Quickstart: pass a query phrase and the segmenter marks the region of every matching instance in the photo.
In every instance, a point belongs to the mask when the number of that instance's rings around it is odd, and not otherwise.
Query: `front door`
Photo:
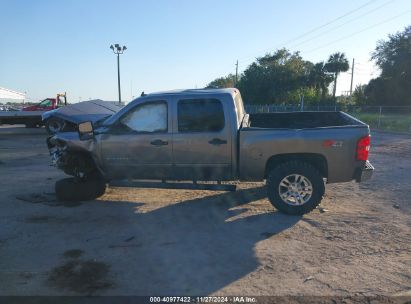
[[[230,178],[231,174],[231,139],[230,126],[226,121],[226,117],[223,104],[220,100],[207,98],[197,98],[193,99],[184,99],[176,101],[176,108],[177,120],[174,124],[173,143],[173,151],[174,171],[176,178],[180,179],[197,180],[222,180]]]
[[[112,127],[106,134],[101,134],[101,152],[104,169],[111,179],[163,179],[171,176],[172,158],[172,135],[169,131],[168,108],[168,103],[165,101],[150,101],[138,105],[129,111],[116,123]]]

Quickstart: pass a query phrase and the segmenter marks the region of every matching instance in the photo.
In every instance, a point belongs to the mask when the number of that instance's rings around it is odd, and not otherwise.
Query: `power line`
[[[356,8],[346,13],[323,24],[314,28],[311,30],[292,39],[291,39],[283,44],[288,44],[293,41],[297,40],[318,30],[325,27],[354,13],[369,5],[378,1],[379,0],[371,0]],[[342,40],[344,40],[368,30],[383,24],[389,22],[406,14],[410,12],[411,10],[408,10],[404,12],[391,18],[385,20],[381,22],[365,28],[359,31],[343,37],[337,40],[331,42],[324,45],[308,51],[305,53],[309,53],[336,43]],[[370,14],[397,0],[391,0],[382,4],[377,7],[358,16],[350,19],[342,24],[335,27],[329,30],[311,38],[303,41],[295,46],[303,44],[308,41],[312,40],[341,27],[353,21]],[[356,62],[356,65],[360,65],[359,69],[361,70],[367,64]],[[254,56],[241,57],[240,60],[244,59],[257,58]],[[377,72],[372,71],[370,75]]]
[[[360,6],[342,15],[315,28],[298,36],[295,38],[288,41],[282,44],[288,44],[294,40],[297,40],[320,29],[325,27],[333,23],[346,17],[363,8],[377,1],[375,0],[371,0]]]
[[[357,64],[358,68],[363,69],[367,69],[374,66],[375,65],[371,63],[371,62],[367,64],[362,64],[358,62],[358,64],[356,61],[356,66]]]
[[[339,16],[327,22],[308,31],[281,44],[278,45],[286,45],[305,36],[314,32],[331,24],[346,17],[367,6],[373,3],[379,1],[377,0],[370,0],[362,5]],[[248,59],[255,56],[249,56],[245,57],[239,59]]]
[[[376,72],[378,71],[370,71],[372,70],[368,71],[358,71],[356,66],[356,74],[365,75],[369,75]]]
[[[378,67],[372,66],[367,67],[361,66],[356,64],[356,70],[362,72],[368,72],[370,71],[378,69],[376,68]]]
[[[395,1],[397,0],[391,0],[387,2],[386,2],[379,6],[356,17],[352,18],[345,22],[339,25],[319,34],[315,36],[305,40],[295,45],[292,45],[293,48],[304,44],[324,35],[342,27],[352,22],[353,21],[357,20],[374,12]]]
[[[411,12],[411,9],[397,15],[378,23],[372,25],[361,30],[333,41],[326,44],[310,50],[304,53],[310,53],[319,49],[321,49],[333,44],[337,43],[343,40],[345,40],[373,28],[391,21],[402,16],[407,14]]]
[[[367,62],[357,62],[356,64],[361,66],[362,64],[362,66],[371,64],[368,62],[370,61],[365,61]]]
[[[355,73],[358,75],[370,75],[374,73],[375,72],[360,72],[356,70]]]

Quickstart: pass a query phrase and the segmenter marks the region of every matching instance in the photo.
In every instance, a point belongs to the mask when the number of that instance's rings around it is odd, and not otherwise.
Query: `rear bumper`
[[[359,168],[356,172],[355,177],[356,182],[362,182],[371,179],[374,169],[374,168],[371,163],[367,160],[365,163],[363,168]]]

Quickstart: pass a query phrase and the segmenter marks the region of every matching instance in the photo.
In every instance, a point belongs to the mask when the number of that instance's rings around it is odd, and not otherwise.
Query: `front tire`
[[[47,120],[45,124],[46,132],[47,130],[48,134],[53,135],[63,130],[65,126],[65,122],[63,120],[56,118],[51,118]]]
[[[56,195],[58,200],[63,201],[82,201],[93,200],[101,196],[105,193],[106,186],[104,180],[100,179],[91,179],[83,181],[76,178],[65,178],[60,180],[55,183],[55,189]]]
[[[317,207],[320,203],[325,192],[325,188],[323,178],[317,169],[311,164],[301,161],[288,161],[277,166],[270,171],[267,180],[267,185],[268,197],[273,206],[283,213],[294,215],[300,215],[308,213]]]

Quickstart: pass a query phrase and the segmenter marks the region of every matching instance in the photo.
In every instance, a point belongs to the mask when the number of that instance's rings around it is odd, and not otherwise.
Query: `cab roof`
[[[215,88],[205,88],[201,89],[192,89],[174,90],[155,92],[142,95],[143,96],[150,96],[171,95],[184,95],[188,94],[193,95],[217,94],[229,94],[234,95],[238,93],[238,90],[235,88],[221,88],[223,89]]]

